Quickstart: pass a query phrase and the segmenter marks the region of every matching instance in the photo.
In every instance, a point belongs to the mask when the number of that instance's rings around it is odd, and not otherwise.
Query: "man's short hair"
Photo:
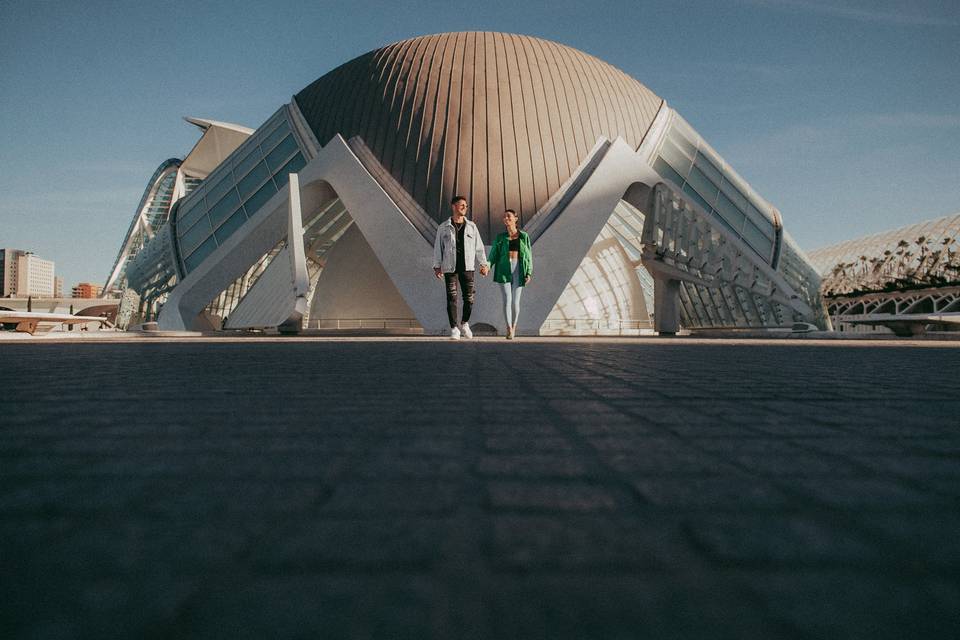
[[[456,195],[451,199],[450,204],[454,205],[461,200],[466,202],[467,199],[464,196],[460,195]]]
[[[518,217],[518,216],[515,210],[511,209],[506,209],[504,213],[508,213],[512,214],[516,217]]]

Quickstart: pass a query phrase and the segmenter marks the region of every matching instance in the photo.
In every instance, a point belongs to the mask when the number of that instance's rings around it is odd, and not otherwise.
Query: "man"
[[[476,224],[466,218],[467,202],[465,197],[458,195],[451,200],[451,217],[439,225],[434,246],[434,272],[437,278],[446,280],[447,310],[451,338],[457,341],[461,337],[472,338],[469,321],[475,296],[474,275],[476,264],[479,263],[481,276],[486,276],[489,270],[483,244]],[[463,303],[462,314],[460,324],[456,320],[458,285],[460,289]]]

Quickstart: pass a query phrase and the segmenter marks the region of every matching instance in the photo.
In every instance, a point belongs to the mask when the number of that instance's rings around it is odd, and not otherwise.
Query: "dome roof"
[[[327,73],[297,94],[294,99],[322,145],[338,133],[347,139],[358,135],[391,174],[436,221],[449,216],[449,199],[456,193],[468,197],[472,217],[487,240],[500,229],[499,216],[506,207],[516,209],[524,222],[534,215],[580,165],[601,135],[612,140],[621,137],[634,148],[639,146],[663,101],[639,82],[601,60],[566,46],[527,36],[485,32],[458,32],[412,38],[369,52]]]

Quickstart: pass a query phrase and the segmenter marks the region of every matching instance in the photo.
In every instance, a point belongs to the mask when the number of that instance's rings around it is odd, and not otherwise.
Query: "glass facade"
[[[221,328],[225,320],[246,294],[256,283],[266,270],[269,265],[286,245],[286,240],[282,240],[249,268],[247,272],[232,283],[211,302],[205,310],[211,319]]]
[[[653,308],[653,280],[640,262],[643,247],[641,238],[644,221],[643,214],[627,202],[620,201],[602,229],[540,329],[542,334],[600,334],[633,335],[652,328],[650,313]]]
[[[165,223],[168,219],[173,201],[177,175],[180,167],[180,161],[172,159],[166,161],[155,173],[150,182],[147,192],[141,200],[141,206],[128,231],[123,245],[115,261],[104,287],[104,294],[121,291],[127,287],[127,271],[128,265]]]
[[[795,243],[785,234],[779,274],[785,282],[776,277],[772,266],[739,243],[732,242],[715,216],[703,214],[682,192],[664,182],[654,188],[654,207],[647,219],[651,227],[643,229],[645,244],[657,254],[656,262],[661,262],[675,274],[680,283],[680,323],[687,328],[767,328],[787,326],[794,322],[809,322],[825,328],[828,324],[819,292],[819,278]],[[655,271],[654,263],[646,259],[646,265]],[[676,272],[686,272],[690,277],[684,277]]]
[[[308,293],[308,310],[311,304],[316,285],[326,260],[326,254],[354,222],[339,198],[335,198],[315,211],[308,214],[303,222],[304,236],[304,248],[310,282],[310,289]],[[268,252],[243,275],[225,289],[206,309],[212,319],[221,324],[225,321],[245,296],[253,287],[271,262],[286,244],[284,239]],[[309,313],[304,319],[304,326],[309,320]]]
[[[286,116],[286,108],[281,108],[230,156],[197,188],[182,202],[176,222],[177,241],[184,274],[192,271],[211,253],[249,220],[275,194],[286,185],[290,173],[297,173],[306,163]]]
[[[792,288],[798,293],[803,301],[825,318],[826,312],[820,289],[822,279],[810,261],[789,234],[784,234],[784,239],[778,271]]]
[[[761,328],[780,327],[800,318],[792,314],[784,307],[746,289],[730,283],[721,283],[713,287],[707,287],[689,282],[681,282],[679,299],[682,324],[689,328]]]
[[[771,206],[756,195],[749,187],[703,139],[678,115],[674,113],[674,119],[660,148],[654,167],[661,177],[675,185],[686,197],[712,216],[721,224],[741,239],[769,264],[774,264],[779,229]]]
[[[166,222],[170,210],[176,179],[176,171],[170,171],[161,181],[154,195],[148,204],[144,213],[147,220],[153,230],[157,229]]]

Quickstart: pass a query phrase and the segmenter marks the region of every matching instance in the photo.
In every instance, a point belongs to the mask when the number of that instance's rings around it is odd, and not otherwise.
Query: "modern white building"
[[[524,293],[519,331],[528,334],[629,333],[651,328],[664,333],[704,327],[782,327],[801,322],[830,327],[819,291],[820,277],[785,230],[781,213],[751,187],[666,101],[623,72],[583,52],[546,40],[509,34],[468,32],[418,37],[372,51],[332,70],[295,95],[204,176],[194,189],[173,194],[165,223],[151,228],[152,236],[134,258],[124,244],[128,286],[161,304],[160,328],[409,328],[435,334],[447,328],[443,286],[432,274],[432,243],[453,194],[465,195],[487,246],[498,231],[503,209],[514,208],[532,240],[535,277]],[[479,279],[472,324],[503,332],[499,294],[489,279]]]
[[[7,297],[41,297],[54,298],[56,291],[55,263],[41,258],[32,252],[15,249],[0,249],[0,282],[2,282],[2,296]]]
[[[191,193],[213,169],[217,166],[254,131],[238,125],[209,120],[187,117],[185,121],[198,127],[203,132],[194,147],[183,159],[171,158],[161,163],[149,180],[126,233],[118,254],[102,289],[103,296],[119,296],[127,288],[126,271],[128,262],[149,242],[155,237],[157,232],[167,221],[173,204]]]
[[[903,335],[923,333],[929,329],[959,331],[960,327],[960,213],[842,242],[810,252],[811,261],[823,277],[822,289],[833,323],[839,331],[897,333]]]

